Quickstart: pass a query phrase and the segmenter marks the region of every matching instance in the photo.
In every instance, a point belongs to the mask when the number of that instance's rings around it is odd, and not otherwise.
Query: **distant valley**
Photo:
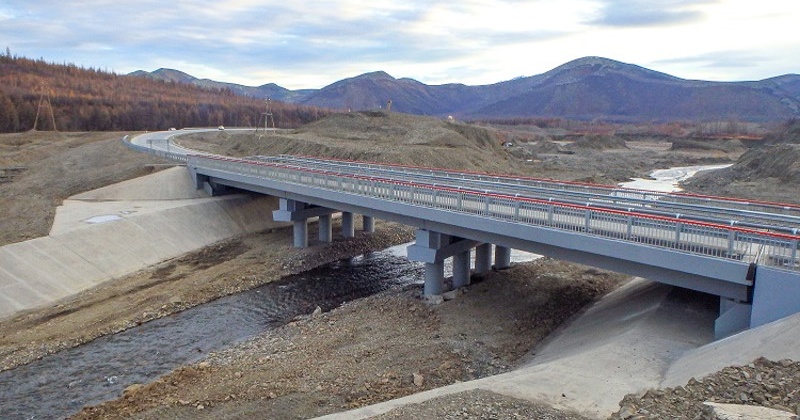
[[[207,88],[228,89],[238,95],[259,99],[271,99],[301,105],[338,109],[365,110],[385,107],[388,100],[392,100],[392,110],[411,114],[455,117],[465,119],[530,117],[552,117],[583,120],[601,120],[614,122],[739,120],[744,121],[777,121],[800,117],[800,74],[789,74],[758,81],[728,82],[714,82],[683,79],[637,66],[599,57],[586,57],[569,62],[542,74],[488,85],[472,86],[461,84],[427,85],[412,79],[394,77],[382,71],[373,72],[342,80],[319,89],[290,90],[273,83],[252,87],[197,78],[177,70],[161,69],[152,72],[138,71],[129,75],[189,84]]]

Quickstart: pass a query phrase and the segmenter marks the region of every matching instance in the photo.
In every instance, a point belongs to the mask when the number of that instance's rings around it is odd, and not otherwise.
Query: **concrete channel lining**
[[[208,197],[196,193],[185,168],[176,168],[70,198],[57,212],[56,220],[49,236],[0,247],[0,317],[8,317],[19,311],[47,305],[95,286],[105,281],[132,273],[147,267],[235,236],[284,225],[273,222],[271,212],[277,208],[277,198],[239,194],[220,197]],[[154,186],[158,200],[136,201],[140,191],[147,190],[148,186]],[[99,223],[90,223],[91,215],[116,216]],[[175,179],[180,188],[159,188],[171,179]]]

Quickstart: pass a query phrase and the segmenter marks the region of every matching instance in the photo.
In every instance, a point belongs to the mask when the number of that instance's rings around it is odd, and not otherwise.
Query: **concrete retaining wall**
[[[236,195],[209,198],[194,190],[185,168],[177,168],[73,197],[58,209],[56,220],[49,236],[0,247],[0,317],[7,317],[19,311],[53,303],[58,300],[73,295],[111,279],[123,276],[225,239],[282,225],[272,221],[272,211],[278,208],[276,198],[264,196]],[[159,200],[136,200],[148,191],[148,186],[154,186],[154,194]],[[175,180],[183,187],[159,189],[159,185],[168,185]]]

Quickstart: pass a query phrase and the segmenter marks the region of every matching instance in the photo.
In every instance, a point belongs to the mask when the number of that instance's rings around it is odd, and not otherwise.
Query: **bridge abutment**
[[[758,266],[756,270],[753,295],[752,313],[749,327],[754,328],[796,313],[800,312],[800,277],[794,272],[768,267]]]
[[[744,302],[738,302],[734,300],[720,297],[720,315],[715,321],[714,330],[715,340],[721,339],[747,329],[750,327],[751,320],[752,304]]]

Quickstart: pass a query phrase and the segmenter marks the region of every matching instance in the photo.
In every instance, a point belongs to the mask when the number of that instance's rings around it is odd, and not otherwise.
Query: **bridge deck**
[[[636,211],[622,211],[594,205],[586,206],[548,199],[544,200],[518,194],[479,191],[442,185],[407,181],[402,179],[357,175],[340,171],[322,170],[312,166],[204,156],[196,156],[189,159],[200,170],[219,171],[257,179],[279,181],[321,189],[371,197],[393,203],[400,202],[420,207],[434,208],[444,211],[479,215],[488,218],[579,232],[633,242],[669,247],[681,251],[754,262],[760,256],[774,262],[796,259],[796,243],[798,236],[654,215]],[[779,264],[791,269],[797,264]]]
[[[558,201],[568,203],[593,206],[709,222],[756,228],[795,234],[800,230],[800,206],[728,198],[625,189],[618,187],[524,177],[504,176],[426,168],[290,156],[255,156],[257,160],[353,175],[379,177],[448,187]]]
[[[202,154],[159,145],[157,132],[125,144],[139,151],[185,162],[198,186],[226,186],[281,197],[287,205],[301,203],[296,220],[303,226],[306,218],[340,211],[399,222],[420,228],[417,247],[436,260],[426,261],[429,265],[482,243],[514,248],[630,274],[673,285],[714,294],[726,299],[716,329],[719,336],[776,319],[784,313],[800,312],[796,299],[785,299],[800,293],[799,206],[715,197],[627,190],[613,187],[519,177],[288,156],[239,158]],[[427,232],[448,237],[450,249],[440,253],[438,246],[422,244]],[[295,233],[306,231],[295,223]]]

